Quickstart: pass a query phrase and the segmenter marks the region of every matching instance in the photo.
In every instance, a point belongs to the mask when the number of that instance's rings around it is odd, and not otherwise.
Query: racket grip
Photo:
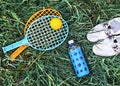
[[[2,47],[4,53],[5,53],[11,50],[23,45],[28,44],[27,39],[26,41],[26,36],[25,38],[15,43],[9,45],[5,47]]]
[[[22,51],[26,49],[28,46],[27,45],[23,45],[21,46],[13,52],[10,56],[12,59],[13,61],[21,52],[22,54]]]
[[[86,62],[83,54],[81,49],[79,48],[76,49],[69,52],[69,54],[70,58],[72,63],[77,76],[78,77],[82,77],[89,74],[89,69]]]

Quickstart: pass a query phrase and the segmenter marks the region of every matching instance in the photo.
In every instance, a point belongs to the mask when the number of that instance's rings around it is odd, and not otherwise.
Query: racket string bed
[[[34,23],[34,27],[33,25],[30,29],[32,30],[28,31],[28,39],[29,43],[31,43],[33,47],[38,48],[36,49],[40,48],[44,50],[53,48],[53,47],[58,45],[65,39],[67,34],[68,34],[68,30],[65,28],[69,28],[68,27],[64,20],[61,19],[63,23],[63,25],[60,30],[55,30],[50,27],[50,23],[49,23],[52,18],[56,17],[58,16],[54,16],[52,17],[48,16],[41,20],[40,22],[39,20],[35,22]],[[41,28],[42,27],[44,28]]]

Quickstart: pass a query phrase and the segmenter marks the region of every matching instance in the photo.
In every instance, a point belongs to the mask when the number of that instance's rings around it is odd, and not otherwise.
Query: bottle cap
[[[74,40],[70,40],[69,42],[68,40],[68,43],[70,47],[75,46]]]
[[[70,40],[69,39],[68,44],[70,44],[74,43],[74,40]]]

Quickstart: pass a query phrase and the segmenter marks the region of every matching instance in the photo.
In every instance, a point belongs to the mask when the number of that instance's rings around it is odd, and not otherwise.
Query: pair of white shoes
[[[93,28],[92,29],[92,30],[88,32],[87,37],[88,40],[92,42],[97,42],[97,44],[93,45],[92,49],[95,54],[101,56],[112,56],[116,55],[120,53],[120,17],[116,18],[115,18],[106,22],[102,23],[101,23],[97,25]]]

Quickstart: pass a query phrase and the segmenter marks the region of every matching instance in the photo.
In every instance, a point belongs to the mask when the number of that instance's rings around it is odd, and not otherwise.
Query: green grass
[[[120,86],[120,55],[112,57],[104,58],[97,56],[93,54],[92,49],[93,43],[89,42],[86,38],[86,35],[88,31],[97,24],[108,20],[116,17],[120,16],[120,0],[0,0],[0,46],[5,46],[12,43],[17,41],[24,37],[23,34],[24,26],[30,16],[35,12],[44,7],[48,7],[53,8],[59,11],[67,22],[69,26],[70,30],[69,35],[65,42],[60,46],[57,48],[53,50],[44,52],[35,50],[29,47],[22,54],[17,57],[15,62],[10,62],[10,60],[9,56],[14,50],[11,51],[7,53],[5,57],[1,57],[0,78],[0,86]],[[86,76],[81,78],[77,78],[74,71],[68,55],[68,46],[67,41],[71,39],[74,39],[77,44],[82,48],[90,70],[90,74]]]

